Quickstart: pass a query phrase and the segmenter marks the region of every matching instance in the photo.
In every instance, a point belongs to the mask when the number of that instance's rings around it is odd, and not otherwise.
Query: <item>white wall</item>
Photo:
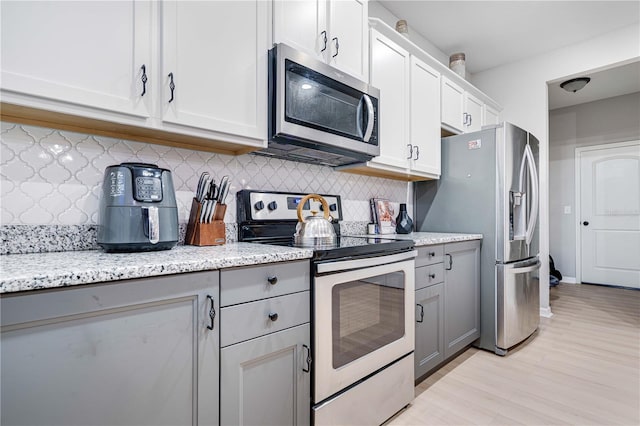
[[[548,207],[549,181],[548,162],[549,156],[547,83],[587,71],[604,69],[620,63],[635,60],[640,57],[640,25],[632,25],[599,37],[524,60],[475,74],[472,79],[472,83],[503,106],[502,116],[504,120],[512,122],[528,130],[537,136],[540,141],[540,175],[541,189],[540,218],[540,252],[542,261],[541,277],[548,277],[548,264],[545,260],[549,253],[549,212]],[[541,310],[543,314],[550,314],[548,282],[541,280]]]
[[[640,92],[636,93],[554,110],[549,112],[549,182],[550,186],[549,199],[549,249],[558,270],[566,277],[576,278],[576,231],[578,220],[575,215],[576,208],[575,199],[575,148],[586,146],[640,139]],[[564,206],[570,206],[571,214],[564,214]]]

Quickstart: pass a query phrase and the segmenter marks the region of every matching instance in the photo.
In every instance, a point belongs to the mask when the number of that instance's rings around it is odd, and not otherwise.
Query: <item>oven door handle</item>
[[[318,274],[355,269],[360,269],[369,267],[395,263],[415,258],[418,255],[416,249],[411,251],[390,255],[342,261],[329,261],[325,263],[317,263],[316,269]]]

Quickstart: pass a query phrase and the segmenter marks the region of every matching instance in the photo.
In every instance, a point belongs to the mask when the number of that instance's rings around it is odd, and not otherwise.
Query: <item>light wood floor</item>
[[[416,399],[412,404],[389,421],[387,425],[545,425],[558,424],[581,425],[640,425],[640,291],[589,285],[562,284],[550,290],[550,303],[554,317],[541,319],[541,325],[535,335],[504,358],[485,351],[469,349],[415,387]]]

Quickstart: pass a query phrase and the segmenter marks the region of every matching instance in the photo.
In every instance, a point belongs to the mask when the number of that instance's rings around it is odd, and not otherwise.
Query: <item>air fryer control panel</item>
[[[132,170],[134,184],[133,187],[133,196],[136,201],[145,202],[161,202],[163,197],[162,190],[162,171],[157,169],[141,168],[133,168]]]

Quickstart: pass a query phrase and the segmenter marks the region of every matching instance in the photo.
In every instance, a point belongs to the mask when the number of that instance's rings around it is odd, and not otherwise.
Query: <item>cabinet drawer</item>
[[[416,268],[415,273],[415,288],[416,290],[433,285],[444,281],[444,266],[442,262],[437,264],[429,265]]]
[[[247,303],[238,305],[221,308],[220,326],[221,330],[221,347],[226,346],[256,337],[261,336],[308,322],[310,318],[310,291],[296,293]],[[271,320],[270,315],[278,315],[275,319]]]
[[[444,252],[444,247],[441,243],[440,245],[425,246],[421,247],[417,247],[418,254],[415,260],[416,267],[418,267],[443,262]]]
[[[300,260],[302,261],[274,263],[265,265],[228,269],[221,270],[221,306],[227,306],[301,291],[310,290],[310,264],[308,260]]]

